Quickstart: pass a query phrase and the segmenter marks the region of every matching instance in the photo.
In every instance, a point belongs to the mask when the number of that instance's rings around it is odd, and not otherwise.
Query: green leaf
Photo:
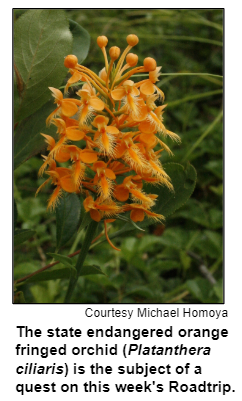
[[[14,246],[16,246],[24,242],[30,238],[35,234],[35,231],[27,229],[18,229],[20,230],[15,230],[14,235]]]
[[[152,188],[152,193],[158,194],[158,197],[156,205],[153,209],[155,212],[163,215],[166,217],[173,213],[176,210],[186,203],[186,202],[194,191],[197,176],[195,168],[189,163],[184,168],[182,165],[175,163],[168,163],[163,165],[164,169],[171,179],[174,188],[174,192],[170,191],[167,187],[163,186],[163,187]]]
[[[221,184],[217,186],[212,186],[212,185],[208,188],[217,195],[219,196],[223,196],[223,184]]]
[[[220,179],[224,178],[223,177],[223,161],[221,160],[210,160],[205,166],[206,169],[210,171],[217,177]]]
[[[47,270],[39,273],[34,276],[31,277],[27,280],[25,281],[31,282],[35,282],[52,280],[61,279],[70,279],[70,277],[74,277],[76,274],[76,269],[72,266],[69,267],[58,268],[54,268],[51,270]],[[104,275],[104,274],[98,266],[94,265],[90,266],[83,266],[81,272],[79,276],[94,275],[100,274]]]
[[[61,279],[70,279],[70,277],[75,276],[76,272],[75,268],[73,267],[65,267],[61,268],[53,268],[53,270],[47,270],[33,276],[26,280],[28,282],[36,282],[52,280]]]
[[[161,272],[177,269],[179,269],[181,266],[179,262],[174,260],[156,260],[150,264],[150,269]]]
[[[15,229],[17,221],[18,215],[18,213],[16,203],[14,199],[14,229]]]
[[[82,266],[81,272],[80,272],[79,276],[93,275],[100,274],[105,275],[104,271],[103,273],[99,266],[95,265],[85,266],[86,265]]]
[[[73,41],[72,54],[76,55],[78,59],[79,64],[83,62],[87,56],[89,50],[90,44],[90,36],[88,32],[77,23],[69,18],[70,30],[73,36]]]
[[[191,293],[194,297],[203,303],[213,303],[214,301],[213,292],[213,288],[211,284],[205,279],[201,278],[198,278],[193,280],[189,280],[186,282],[187,288]]]
[[[48,102],[39,110],[23,121],[19,123],[16,132],[14,139],[14,167],[15,169],[30,158],[43,150],[47,145],[44,140],[44,137],[39,133],[45,133],[56,138],[56,129],[53,124],[48,128],[46,128],[46,119],[53,110],[53,102],[52,100]]]
[[[66,195],[62,197],[56,209],[56,231],[57,245],[57,249],[66,244],[76,231],[79,222],[81,207],[80,201],[77,195],[73,193]]]
[[[54,253],[48,253],[46,254],[53,258],[57,261],[58,261],[63,264],[67,267],[74,267],[73,264],[73,263],[72,259],[66,256]]]
[[[70,53],[72,46],[73,39],[69,29],[68,21],[63,10],[55,9],[34,9],[26,12],[16,21],[14,29],[14,53],[15,69],[18,85],[17,84],[20,101],[16,114],[16,122],[22,120],[35,112],[50,99],[51,95],[48,86],[59,88],[65,76],[67,71],[63,64],[63,58]]]
[[[134,237],[128,237],[123,240],[121,246],[121,251],[123,256],[126,261],[130,262],[133,257],[137,252],[138,243],[139,243],[138,239]]]

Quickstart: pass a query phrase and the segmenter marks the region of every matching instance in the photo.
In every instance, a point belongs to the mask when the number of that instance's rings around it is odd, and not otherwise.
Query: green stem
[[[75,268],[76,268],[76,273],[75,277],[71,277],[70,280],[64,303],[70,303],[75,288],[84,262],[92,241],[95,234],[98,223],[98,222],[92,220],[87,229],[87,230],[81,250],[79,254]]]
[[[198,146],[203,140],[213,129],[216,125],[221,119],[223,116],[223,110],[222,110],[210,125],[198,139],[188,151],[182,160],[182,162],[186,161],[191,154]]]
[[[190,95],[178,100],[172,101],[168,103],[169,107],[174,107],[178,105],[179,104],[192,100],[199,100],[203,98],[212,96],[216,95],[221,94],[223,93],[223,89],[218,89],[216,90],[203,93],[193,94],[195,95]]]
[[[223,78],[223,76],[221,75],[206,73],[193,73],[188,72],[184,73],[161,73],[161,79],[164,76],[197,76],[208,76],[212,77]],[[135,77],[148,77],[147,73],[145,74],[136,74]]]

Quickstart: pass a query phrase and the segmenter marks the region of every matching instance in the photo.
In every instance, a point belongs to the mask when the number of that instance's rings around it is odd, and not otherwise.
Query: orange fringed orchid
[[[50,182],[52,182],[56,187],[48,202],[47,209],[55,209],[55,208],[58,203],[59,199],[62,195],[63,190],[70,193],[75,192],[76,192],[75,184],[74,183],[71,176],[71,172],[68,168],[56,167],[56,163],[52,160],[50,163],[50,169],[45,173],[50,176],[38,189],[36,193],[36,195],[37,195],[39,191],[43,189],[44,186]]]
[[[140,42],[136,35],[127,35],[128,45],[121,55],[119,47],[114,46],[109,49],[110,61],[106,51],[108,40],[105,36],[98,37],[97,42],[104,56],[104,68],[97,74],[79,63],[76,55],[68,55],[63,62],[71,75],[65,87],[64,94],[58,89],[50,87],[57,108],[47,117],[47,126],[51,123],[57,127],[58,141],[46,134],[42,134],[48,146],[48,153],[39,172],[40,177],[44,172],[50,177],[38,188],[37,193],[49,183],[56,187],[48,202],[48,209],[54,209],[63,192],[81,193],[85,199],[83,203],[86,213],[90,213],[90,217],[97,222],[103,221],[107,240],[112,247],[117,250],[108,237],[107,224],[119,218],[124,214],[128,215],[132,222],[140,222],[147,218],[151,218],[155,221],[165,220],[163,216],[152,211],[158,195],[146,193],[145,188],[152,185],[163,185],[173,190],[171,180],[163,168],[160,159],[163,152],[173,154],[164,140],[168,137],[179,143],[180,137],[166,128],[163,122],[163,116],[166,105],[159,104],[164,101],[164,93],[156,84],[162,71],[153,58],[148,57],[144,59],[143,66],[138,66],[138,56],[129,51]],[[83,87],[68,99],[68,91],[80,82]],[[141,81],[131,79],[140,73],[148,75]],[[61,163],[58,168],[56,163]]]
[[[93,119],[92,125],[98,129],[95,133],[94,140],[95,142],[103,153],[105,156],[105,154],[110,157],[114,156],[115,145],[117,134],[119,134],[119,131],[117,127],[113,126],[109,126],[107,125],[109,120],[107,117],[103,116],[98,116]]]
[[[52,94],[55,99],[54,103],[56,103],[58,107],[49,115],[46,121],[47,125],[49,125],[51,121],[54,116],[61,113],[65,116],[70,117],[74,116],[78,111],[78,107],[76,107],[81,105],[80,101],[76,99],[64,99],[63,96],[62,92],[58,89],[51,87],[48,88],[52,91]]]

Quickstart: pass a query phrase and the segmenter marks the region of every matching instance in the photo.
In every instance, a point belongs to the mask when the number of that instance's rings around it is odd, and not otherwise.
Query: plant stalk
[[[88,226],[84,240],[81,250],[79,254],[75,268],[76,269],[76,273],[75,277],[71,277],[64,302],[65,303],[70,303],[75,288],[84,262],[89,249],[97,228],[98,222],[92,220]]]

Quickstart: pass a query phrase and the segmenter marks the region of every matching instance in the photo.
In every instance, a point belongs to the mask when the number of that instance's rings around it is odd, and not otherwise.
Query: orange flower
[[[72,192],[76,192],[76,190],[72,177],[70,169],[66,168],[58,167],[57,168],[54,160],[50,161],[50,170],[46,171],[46,172],[50,177],[40,186],[36,192],[36,196],[37,195],[39,191],[43,189],[43,188],[47,183],[52,182],[56,187],[53,193],[49,199],[47,209],[51,209],[53,210],[56,206],[59,200],[62,195],[62,190],[72,193]]]
[[[66,127],[66,123],[63,119],[59,118],[55,118],[57,119],[52,119],[52,123],[57,126],[57,133],[59,134],[60,138],[59,140],[52,149],[49,155],[49,156],[54,157],[58,149],[69,140],[76,141],[83,139],[86,134],[82,131],[80,131],[78,126],[72,126]]]
[[[139,103],[137,99],[137,97],[140,93],[138,89],[134,86],[134,82],[130,80],[128,80],[123,83],[122,87],[120,87],[111,91],[112,98],[115,100],[119,100],[119,101],[123,99],[124,105],[127,108],[125,109],[129,112],[133,112],[137,117],[139,114]]]
[[[115,139],[119,131],[116,127],[107,125],[109,120],[107,117],[101,116],[99,115],[93,120],[92,125],[98,129],[95,134],[94,139],[100,149],[104,154],[105,155],[113,157],[114,155],[115,143]]]
[[[148,206],[144,204],[133,203],[125,206],[125,210],[131,210],[130,217],[133,222],[143,221],[145,217],[146,214],[147,216],[148,217],[153,219],[156,221],[164,220],[165,219],[164,216],[155,213],[150,211]]]
[[[163,150],[172,155],[171,149],[160,139],[160,134],[179,142],[179,136],[172,132],[167,130],[163,122],[163,115],[166,105],[156,107],[157,100],[164,100],[164,93],[155,85],[159,79],[161,67],[157,67],[156,60],[150,57],[146,57],[143,62],[143,66],[137,66],[139,56],[129,52],[139,41],[138,37],[132,34],[127,37],[128,45],[120,55],[120,47],[114,46],[106,52],[108,40],[105,36],[101,36],[96,40],[103,53],[105,66],[98,75],[85,66],[79,64],[76,55],[68,55],[63,62],[71,75],[65,87],[66,93],[70,85],[82,81],[82,88],[76,93],[81,99],[69,98],[63,98],[63,94],[59,89],[51,88],[57,107],[47,119],[47,123],[52,122],[57,128],[58,142],[49,135],[43,134],[47,145],[48,155],[44,157],[44,161],[39,173],[42,174],[45,170],[49,177],[40,187],[37,193],[50,181],[56,187],[49,200],[48,207],[54,209],[63,191],[81,193],[86,197],[83,204],[85,209],[95,221],[104,221],[105,233],[108,242],[113,248],[119,250],[111,242],[108,236],[107,224],[122,213],[130,212],[130,217],[134,222],[143,221],[146,216],[155,220],[162,220],[163,216],[152,211],[157,195],[147,193],[144,184],[165,185],[171,190],[173,189],[171,180],[163,168],[160,159]],[[131,78],[140,73],[147,73],[146,79],[135,83]],[[56,163],[68,163],[69,167],[57,167]],[[160,150],[156,149],[156,145],[160,145]],[[133,203],[128,204],[129,198]]]
[[[124,180],[122,184],[116,186],[114,191],[114,195],[117,200],[124,202],[128,200],[130,194],[132,195],[132,199],[135,201],[141,202],[145,202],[151,206],[154,205],[154,199],[151,198],[143,192],[142,192],[141,188],[139,188],[137,184],[133,182],[133,176],[129,176],[124,179]]]
[[[111,197],[113,189],[113,182],[112,182],[116,177],[115,173],[110,169],[108,168],[106,163],[102,161],[97,161],[93,166],[93,170],[97,172],[94,178],[93,183],[98,186],[98,192],[100,195],[102,200],[106,199]]]
[[[140,87],[140,91],[143,95],[148,96],[153,94],[156,92],[161,100],[164,101],[165,96],[164,95],[160,88],[158,88],[155,84],[158,80],[159,82],[158,76],[159,78],[160,74],[161,67],[156,67],[156,69],[154,71],[150,71],[149,74],[149,79],[139,82],[136,84],[135,85],[136,87]]]
[[[87,121],[88,121],[92,118],[93,114],[93,112],[97,111],[101,111],[103,110],[105,105],[104,102],[95,95],[95,89],[90,86],[92,85],[88,84],[84,84],[83,89],[78,91],[77,95],[81,97],[81,101],[80,102],[81,106],[80,111],[79,123],[82,124]]]
[[[141,169],[146,168],[146,161],[141,152],[138,146],[133,142],[132,137],[136,134],[133,132],[128,132],[130,133],[125,133],[122,139],[117,145],[115,153],[115,157],[118,158],[123,158],[131,167],[135,169],[139,168]]]
[[[86,164],[91,164],[97,161],[97,154],[95,151],[88,149],[84,149],[82,150],[77,147],[74,145],[68,145],[64,147],[66,148],[62,148],[62,152],[63,156],[64,154],[68,155],[71,160],[73,161],[72,170],[72,175],[75,186],[77,190],[78,190],[81,184],[81,182],[84,178],[85,168],[86,168]]]
[[[70,86],[72,84],[76,83],[80,81],[86,81],[86,80],[82,73],[80,73],[80,72],[70,68],[69,71],[69,72],[72,76],[68,80],[64,90],[64,93],[67,93]]]
[[[84,200],[83,205],[86,211],[86,212],[90,212],[90,215],[92,219],[98,222],[99,221],[103,218],[109,218],[115,216],[122,211],[122,208],[112,201],[111,200],[103,202],[100,197],[95,200],[90,196],[89,196]]]
[[[70,117],[75,115],[76,114],[78,110],[78,106],[81,104],[79,100],[75,99],[68,99],[70,98],[63,99],[63,95],[61,91],[58,89],[51,87],[48,88],[52,91],[52,95],[55,99],[54,104],[55,102],[58,106],[48,117],[46,121],[47,125],[49,125],[52,119],[52,118],[58,114],[62,114],[65,116]]]

